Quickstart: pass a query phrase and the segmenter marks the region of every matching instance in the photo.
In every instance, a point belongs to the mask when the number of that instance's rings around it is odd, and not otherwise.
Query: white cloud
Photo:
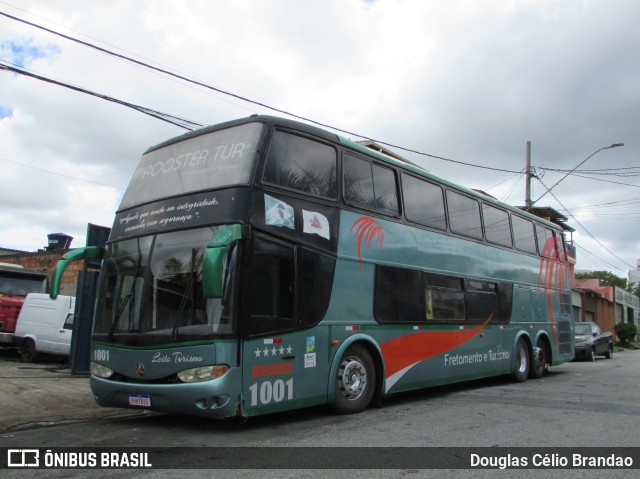
[[[640,118],[640,99],[636,93],[640,70],[636,49],[640,35],[634,23],[640,12],[640,4],[632,0],[581,0],[476,1],[330,0],[319,2],[290,0],[217,2],[156,0],[99,2],[29,0],[14,8],[5,4],[3,11],[87,41],[174,70],[225,90],[338,127],[454,160],[517,171],[524,169],[526,140],[532,141],[534,166],[571,169],[600,147],[623,141],[626,147],[599,153],[584,166],[592,169],[637,166],[638,146],[633,144]],[[117,187],[125,186],[145,148],[181,133],[181,129],[101,100],[0,70],[0,164],[3,174],[0,246],[29,249],[46,245],[46,232],[65,232],[75,237],[75,246],[84,237],[87,222],[109,225],[120,191],[66,177],[82,178]],[[4,39],[0,52],[2,60],[18,59],[37,72],[121,99],[207,124],[270,111],[215,92],[167,78],[0,16]],[[516,205],[524,202],[524,180],[516,174],[472,168],[401,152],[439,175],[466,185],[486,189]],[[639,197],[636,178],[621,179],[633,188],[571,176],[552,190],[563,206],[548,194],[544,204],[560,209]],[[594,209],[590,219],[583,210],[576,217],[625,262],[609,257],[621,273],[640,256],[637,218],[616,215],[617,222],[607,221]],[[541,179],[548,188],[563,174],[549,172]],[[535,181],[535,198],[546,191]],[[33,168],[47,169],[66,176],[49,174]]]

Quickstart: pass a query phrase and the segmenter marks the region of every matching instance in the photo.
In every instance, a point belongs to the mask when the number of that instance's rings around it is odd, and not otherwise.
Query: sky
[[[136,0],[93,1],[75,0],[0,0],[1,12],[238,95],[231,96],[152,71],[5,16],[0,16],[0,66],[22,67],[29,72],[206,125],[256,114],[280,114],[238,96],[350,132],[349,139],[371,138],[424,154],[393,150],[432,173],[466,187],[480,189],[513,206],[524,205],[527,141],[531,144],[532,199],[567,216],[577,248],[577,270],[606,270],[624,278],[640,259],[640,33],[640,2],[633,0],[269,0]],[[88,223],[111,227],[118,204],[141,156],[148,147],[188,131],[129,108],[9,71],[0,69],[0,247],[33,252],[47,245],[47,234],[60,232],[73,236],[72,247],[84,246]],[[624,143],[624,147],[602,149],[614,143]]]

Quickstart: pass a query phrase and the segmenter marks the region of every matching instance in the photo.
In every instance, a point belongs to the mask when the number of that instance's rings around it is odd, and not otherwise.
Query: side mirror
[[[205,298],[222,298],[224,291],[224,278],[225,268],[224,261],[230,245],[234,242],[243,238],[243,233],[242,226],[238,224],[234,224],[226,227],[218,231],[209,242],[204,253],[202,269],[202,282],[203,294]]]
[[[78,248],[67,252],[57,263],[52,274],[50,291],[49,295],[51,299],[56,299],[59,293],[60,284],[64,271],[70,262],[74,261],[90,259],[100,259],[104,257],[105,249],[97,246],[86,246],[88,247]]]

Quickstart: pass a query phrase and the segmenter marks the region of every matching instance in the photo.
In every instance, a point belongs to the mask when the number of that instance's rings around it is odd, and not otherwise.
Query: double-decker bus
[[[498,375],[513,375],[518,382],[542,376],[549,367],[572,359],[574,352],[569,270],[562,231],[556,225],[432,175],[416,166],[375,152],[335,134],[294,121],[266,116],[254,116],[190,132],[146,150],[124,195],[105,249],[90,247],[72,250],[61,260],[51,280],[54,298],[64,266],[71,260],[103,258],[92,336],[91,389],[101,406],[145,409],[218,418],[244,417],[328,403],[340,413],[358,412],[387,395],[415,389]]]

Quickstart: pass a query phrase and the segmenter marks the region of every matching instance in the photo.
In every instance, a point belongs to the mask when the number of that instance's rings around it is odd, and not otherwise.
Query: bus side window
[[[403,173],[402,180],[405,215],[408,220],[419,224],[443,230],[447,227],[443,191],[440,186],[422,180],[410,175]]]
[[[295,323],[295,253],[293,247],[265,239],[257,236],[254,241],[254,248],[250,273],[249,297],[250,309],[249,335],[253,336],[261,334],[266,334],[294,329]]]
[[[483,214],[486,238],[490,243],[508,247],[512,247],[511,229],[509,219],[509,214],[504,210],[485,203],[483,206]]]
[[[381,323],[417,323],[424,322],[424,294],[422,286],[422,273],[417,270],[377,265],[376,270],[374,306],[374,314],[377,321]]]
[[[399,215],[399,209],[397,184],[394,171],[350,155],[345,155],[343,164],[344,170],[343,186],[344,190],[344,199],[346,203],[389,215]]]
[[[466,316],[465,309],[465,302],[464,283],[462,278],[429,273],[425,273],[426,315],[426,320],[445,321],[464,321]]]
[[[264,170],[263,182],[325,198],[335,199],[337,195],[337,153],[335,149],[322,143],[299,136],[279,131],[276,131],[272,138]]]
[[[467,316],[467,321],[478,322],[483,322],[491,319],[494,323],[500,320],[499,316],[497,287],[496,283],[474,280],[468,280],[466,287],[465,300]]]
[[[472,238],[482,239],[483,235],[480,214],[480,207],[478,201],[451,190],[447,190],[446,195],[449,220],[451,231]]]
[[[318,323],[323,317],[328,307],[332,289],[336,260],[333,258],[305,248],[302,248],[302,271],[300,315],[300,323],[301,327],[309,327]]]
[[[532,222],[516,215],[512,215],[512,223],[515,247],[519,250],[525,252],[535,254],[537,253],[535,240],[534,227]]]
[[[559,258],[554,232],[548,228],[541,225],[535,225],[539,252],[542,257],[553,259]]]

